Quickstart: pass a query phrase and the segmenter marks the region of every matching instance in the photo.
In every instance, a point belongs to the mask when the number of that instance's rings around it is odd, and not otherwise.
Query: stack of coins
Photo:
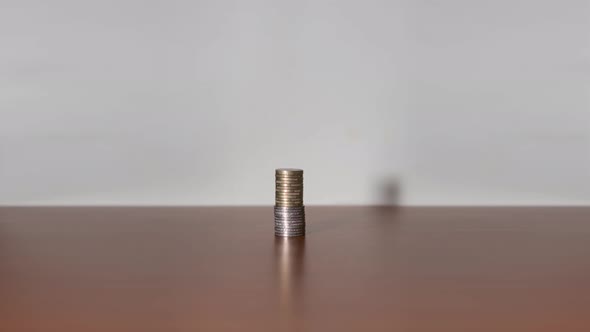
[[[283,169],[277,169],[275,173],[276,179],[275,206],[274,210],[275,220],[275,235],[285,237],[301,236],[305,235],[305,212],[303,202],[303,170],[299,169],[292,169],[287,168]]]

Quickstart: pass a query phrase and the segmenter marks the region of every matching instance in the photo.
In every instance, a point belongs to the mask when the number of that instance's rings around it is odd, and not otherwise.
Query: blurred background
[[[590,6],[586,0],[411,1],[359,0],[256,0],[136,1],[11,0],[1,2],[0,21],[0,205],[146,205],[273,205],[275,167],[296,167],[305,169],[306,204],[506,205],[577,205],[590,203]]]

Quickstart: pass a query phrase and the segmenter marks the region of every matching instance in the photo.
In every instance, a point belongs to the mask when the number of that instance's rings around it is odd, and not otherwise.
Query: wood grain
[[[174,208],[81,207],[77,208],[0,208],[0,330],[14,332],[27,331],[109,331],[454,331],[590,331],[590,208],[423,208],[307,207],[308,234],[305,238],[282,239],[273,237],[272,207]]]

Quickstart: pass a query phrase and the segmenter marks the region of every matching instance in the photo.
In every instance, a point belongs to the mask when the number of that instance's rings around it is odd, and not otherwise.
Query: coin
[[[299,178],[303,177],[303,173],[275,173],[275,177],[279,178],[280,177],[299,177]]]
[[[303,230],[305,226],[303,225],[297,225],[289,226],[279,225],[275,224],[275,230],[283,230],[294,231],[298,231]]]
[[[280,169],[276,169],[275,172],[277,174],[303,174],[303,170],[302,169],[290,168],[278,168]]]
[[[292,232],[275,231],[275,235],[282,236],[290,237],[293,236],[301,236],[305,235],[305,231],[297,232],[290,233]]]
[[[301,214],[305,214],[305,212],[303,209],[299,210],[294,210],[296,209],[290,210],[279,210],[275,209],[274,213],[277,214],[285,215],[289,215],[296,214],[294,215]],[[298,206],[298,208],[302,208],[304,206]],[[293,207],[286,207],[289,208],[295,208]],[[279,208],[282,206],[276,206]]]
[[[274,210],[275,236],[288,237],[301,236],[305,235],[305,211],[303,203],[303,170],[299,169],[294,169],[284,168],[275,170],[275,205]]]
[[[288,214],[293,213],[297,214],[298,213],[305,213],[304,206],[296,207],[281,207],[275,206],[274,211],[276,213],[284,213]]]
[[[285,220],[289,220],[293,218],[304,218],[305,214],[303,213],[295,214],[297,213],[288,213],[290,214],[284,213],[276,213],[274,214],[275,218],[279,218]]]
[[[299,216],[288,216],[290,217],[275,216],[275,223],[290,224],[292,224],[303,223],[305,219],[305,216],[303,215]]]
[[[289,208],[275,207],[274,210],[277,211],[277,210],[282,211],[287,211],[285,212],[292,211],[303,211],[304,209],[304,207],[293,208]]]
[[[305,230],[304,228],[292,229],[279,228],[275,227],[275,232],[287,233],[290,234],[297,233],[301,233],[305,232]]]
[[[294,216],[299,215],[303,215],[306,213],[303,211],[287,211],[289,212],[281,211],[276,211],[275,209],[274,213],[275,215],[284,216],[289,216],[293,215]]]
[[[289,234],[285,234],[277,233],[275,231],[275,236],[284,237],[295,237],[304,236],[305,234],[306,233],[298,234],[292,234],[294,235]]]

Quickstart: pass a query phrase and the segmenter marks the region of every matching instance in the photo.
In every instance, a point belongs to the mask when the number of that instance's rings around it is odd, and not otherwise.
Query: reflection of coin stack
[[[274,210],[275,216],[275,235],[284,237],[301,236],[305,234],[305,213],[303,203],[303,170],[297,169],[277,169],[275,173],[276,179],[275,206]]]

